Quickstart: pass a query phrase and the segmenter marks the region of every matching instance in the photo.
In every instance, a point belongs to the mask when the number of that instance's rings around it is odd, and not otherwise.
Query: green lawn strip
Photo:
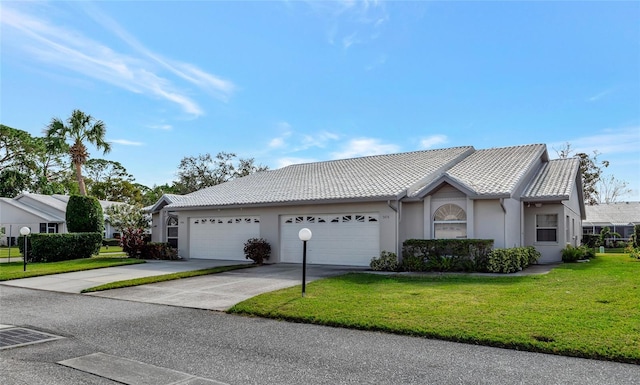
[[[101,246],[99,254],[110,253],[123,252],[123,250],[121,246]]]
[[[0,281],[63,273],[95,269],[134,264],[145,263],[144,260],[125,258],[121,258],[93,257],[95,258],[80,259],[65,261],[44,263],[40,262],[27,264],[27,272],[23,271],[23,262],[18,262],[4,263],[0,264]]]
[[[10,253],[10,257],[12,258],[17,257],[15,258],[20,257],[22,256],[17,246],[9,248],[7,247],[0,247],[0,258],[8,258],[9,256],[9,251]]]
[[[126,255],[120,246],[111,246],[109,247],[101,246],[99,254],[105,254],[113,256],[113,255],[117,256]],[[10,256],[12,258],[22,258],[22,255],[17,247],[11,247],[11,251]],[[9,248],[5,247],[0,247],[0,258],[9,258]]]
[[[235,305],[229,312],[333,326],[372,330],[523,350],[640,364],[640,261],[635,261],[627,255],[606,254],[586,263],[564,264],[545,275],[517,277],[482,277],[468,276],[414,277],[354,273],[313,282],[308,285],[305,298],[301,298],[299,286],[261,295]]]
[[[243,265],[239,265],[221,266],[212,268],[189,271],[146,277],[134,279],[119,281],[93,287],[82,290],[82,293],[94,292],[142,285],[167,281],[213,274],[240,269],[252,267],[256,265],[241,264]]]

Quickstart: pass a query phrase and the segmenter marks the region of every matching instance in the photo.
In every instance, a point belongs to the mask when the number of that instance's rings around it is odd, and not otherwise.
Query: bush
[[[142,249],[145,244],[145,237],[144,230],[139,228],[124,228],[121,235],[120,244],[127,255],[132,258],[141,256]]]
[[[25,245],[24,236],[20,235],[17,240],[17,244],[20,252],[23,256],[25,255],[24,246]],[[27,261],[31,261],[32,256],[32,252],[31,237],[27,237],[27,256],[26,254]]]
[[[585,255],[583,249],[574,247],[570,245],[568,245],[561,251],[562,255],[562,261],[566,263],[568,263],[575,262],[579,260],[584,259]]]
[[[35,233],[30,236],[31,245],[30,250],[30,257],[28,260],[35,262],[51,262],[76,259],[85,258],[89,258],[93,255],[99,253],[102,237],[102,233],[75,233],[57,234]]]
[[[370,263],[370,268],[375,271],[398,271],[399,267],[398,259],[396,254],[391,252],[382,251],[379,257],[373,257]]]
[[[440,271],[485,271],[489,253],[493,244],[493,240],[471,239],[438,239],[432,240],[413,239],[403,242],[402,259],[402,269],[410,271],[427,271],[431,270]]]
[[[67,228],[70,233],[98,233],[102,234],[104,230],[104,218],[101,205],[95,197],[83,196],[71,196],[69,199],[66,210],[66,218]]]
[[[536,263],[541,255],[534,247],[530,246],[526,247],[520,247],[504,249],[495,249],[489,254],[487,266],[487,271],[494,273],[513,273],[522,270],[532,264]]]
[[[262,238],[250,238],[244,245],[244,251],[246,259],[250,259],[254,261],[254,263],[261,265],[266,260],[270,258],[271,248],[270,244],[266,240]]]
[[[632,241],[633,247],[638,248],[640,248],[640,224],[636,224],[634,227],[634,232],[632,236]]]
[[[176,249],[172,247],[167,243],[154,242],[150,242],[143,245],[140,249],[140,253],[142,258],[146,259],[167,260],[176,260],[180,259]]]
[[[600,246],[600,236],[597,234],[583,234],[581,243],[586,246],[592,248],[596,248]]]

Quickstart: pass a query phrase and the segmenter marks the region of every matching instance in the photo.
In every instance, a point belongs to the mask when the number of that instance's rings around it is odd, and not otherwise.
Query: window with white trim
[[[459,206],[454,204],[444,204],[435,211],[433,219],[434,229],[434,239],[446,239],[467,238],[467,218],[465,210]]]
[[[557,242],[558,220],[558,214],[536,214],[536,242]]]
[[[169,217],[167,220],[167,228],[166,226],[167,234],[167,242],[171,247],[176,248],[177,248],[178,244],[178,219],[175,217]]]

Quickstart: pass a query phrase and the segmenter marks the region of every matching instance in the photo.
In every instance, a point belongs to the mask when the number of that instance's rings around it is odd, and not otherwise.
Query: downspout
[[[506,248],[508,247],[507,242],[507,212],[506,208],[504,204],[504,198],[500,198],[499,200],[503,213],[503,231],[504,247]]]
[[[391,200],[388,200],[387,205],[396,213],[395,218],[396,216],[395,227],[395,250],[396,256],[399,256],[399,231],[400,215],[399,211],[400,205],[400,200],[396,198],[396,207],[395,207],[391,204]]]

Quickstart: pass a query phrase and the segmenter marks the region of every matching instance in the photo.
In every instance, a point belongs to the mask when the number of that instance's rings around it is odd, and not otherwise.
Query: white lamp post
[[[27,249],[27,237],[30,233],[30,228],[29,228],[25,226],[20,229],[20,234],[25,237],[24,238],[24,242],[23,263],[23,271],[26,271],[27,257],[28,250]]]
[[[306,296],[305,295],[306,281],[306,249],[307,241],[312,238],[312,232],[308,228],[304,228],[299,231],[299,238],[303,243],[303,260],[302,283],[302,297]]]

